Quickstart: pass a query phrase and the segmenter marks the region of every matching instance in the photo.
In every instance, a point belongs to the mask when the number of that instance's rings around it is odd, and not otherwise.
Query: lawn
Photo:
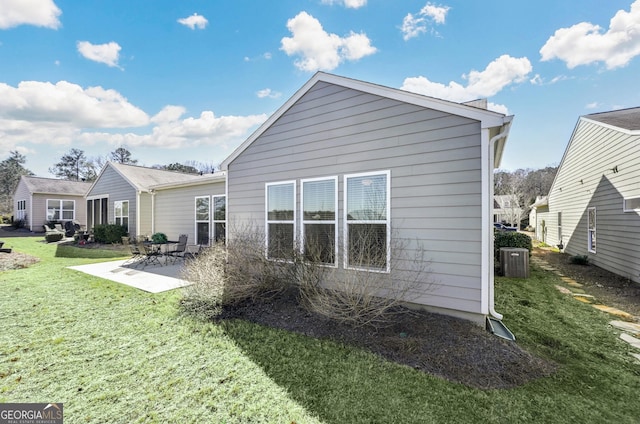
[[[219,324],[198,321],[179,313],[180,291],[152,294],[69,270],[67,266],[84,264],[113,257],[117,252],[96,250],[79,256],[76,249],[44,244],[38,238],[15,238],[10,241],[15,250],[37,256],[42,260],[26,269],[0,272],[0,402],[63,402],[66,423],[204,422],[229,423],[372,423],[474,423],[555,422],[586,423],[637,423],[640,419],[640,365],[628,354],[629,346],[618,340],[616,332],[607,325],[609,316],[556,291],[560,278],[534,267],[530,280],[497,279],[497,307],[523,347],[560,365],[558,373],[551,377],[537,380],[515,389],[485,391],[454,384],[406,367],[390,363],[360,349],[238,321]]]

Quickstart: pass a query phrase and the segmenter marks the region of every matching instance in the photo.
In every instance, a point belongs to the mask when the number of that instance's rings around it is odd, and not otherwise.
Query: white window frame
[[[378,171],[350,174],[345,174],[343,178],[343,189],[344,193],[343,210],[343,261],[345,269],[360,270],[365,270],[371,272],[390,273],[391,249],[391,195],[390,191],[391,173],[389,169],[382,171]],[[386,178],[386,220],[348,220],[348,179],[370,176],[379,176],[383,174]],[[351,266],[348,259],[349,237],[349,223],[370,224],[386,224],[386,265],[385,269],[366,267]]]
[[[560,242],[560,244],[563,240],[562,233],[562,212],[560,211],[561,212],[557,212],[557,232],[558,242]]]
[[[596,207],[589,207],[587,211],[587,245],[588,251],[592,253],[596,253],[597,245],[597,218]],[[593,217],[594,215],[593,224],[591,221],[591,211],[593,211]]]
[[[226,205],[226,195],[213,195],[211,200],[210,211],[210,216],[212,223],[211,228],[211,232],[214,236],[209,238],[216,242],[219,240],[223,243],[225,243],[226,237],[227,222]],[[216,219],[216,199],[224,198],[225,206],[224,219],[222,220]],[[224,224],[224,233],[220,239],[219,235],[216,230],[216,224]]]
[[[637,197],[633,197],[625,198],[623,200],[623,212],[640,212],[640,197],[635,196]],[[632,208],[628,207],[627,202],[630,201],[634,201],[638,203],[638,207]]]
[[[195,196],[194,201],[194,226],[195,242],[199,245],[198,232],[198,224],[204,223],[208,224],[207,239],[207,243],[202,245],[211,245],[211,205],[212,201],[211,197],[207,195],[208,196]],[[198,199],[206,199],[208,203],[208,217],[206,220],[198,219],[198,210],[197,205],[198,203]]]
[[[114,222],[116,225],[120,225],[126,228],[127,232],[129,231],[129,210],[130,204],[129,200],[120,200],[118,201],[114,201]],[[124,210],[124,206],[125,202],[127,205],[127,214],[125,215],[121,212]],[[125,226],[122,222],[125,217],[127,219],[127,223]],[[121,213],[119,217],[117,213],[120,208]],[[117,221],[120,220],[120,222]]]
[[[317,263],[317,265],[335,268],[338,267],[338,198],[338,176],[332,176],[330,177],[320,177],[316,178],[302,179],[300,183],[301,187],[301,195],[300,208],[301,212],[300,251],[304,256],[305,242],[305,225],[310,224],[334,225],[334,263]],[[323,181],[333,181],[334,185],[334,220],[309,220],[305,219],[304,211],[304,189],[305,183],[320,182]]]
[[[50,210],[49,206],[49,202],[58,202],[58,207],[53,209],[59,211],[59,217],[58,221],[71,221],[75,220],[76,216],[76,205],[75,200],[69,199],[46,199],[45,204],[45,216],[49,222],[50,220],[48,216],[48,211]],[[64,211],[70,211],[70,209],[63,209],[63,202],[73,202],[72,217],[70,218],[64,218]]]
[[[285,259],[279,258],[269,258],[269,224],[293,224],[293,240],[292,251],[294,250],[297,242],[297,229],[296,225],[297,219],[297,209],[296,207],[297,201],[296,197],[297,193],[296,180],[289,180],[280,182],[266,183],[265,186],[265,256],[267,259],[279,261],[286,261]],[[292,220],[269,220],[269,187],[282,186],[284,185],[292,185],[293,189],[292,204],[293,216]]]
[[[26,213],[26,199],[21,200],[17,201],[17,216],[14,218],[17,220],[21,220],[25,219]]]

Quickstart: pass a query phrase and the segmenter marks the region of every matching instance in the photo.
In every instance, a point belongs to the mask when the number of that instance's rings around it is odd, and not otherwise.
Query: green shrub
[[[166,243],[168,240],[166,234],[159,232],[155,233],[151,236],[152,243]]]
[[[510,247],[511,248],[527,248],[530,254],[533,247],[531,237],[525,234],[516,232],[506,231],[494,231],[494,256],[496,261],[499,261],[500,252],[500,248]]]
[[[589,259],[587,255],[576,255],[571,257],[570,258],[570,263],[574,264],[583,265],[588,265],[589,263]]]
[[[95,241],[101,243],[108,243],[110,244],[121,243],[122,239],[127,233],[126,228],[120,225],[112,224],[98,224],[93,227]]]
[[[56,242],[62,240],[64,236],[64,234],[55,232],[57,233],[46,233],[45,235],[45,239],[47,243]]]

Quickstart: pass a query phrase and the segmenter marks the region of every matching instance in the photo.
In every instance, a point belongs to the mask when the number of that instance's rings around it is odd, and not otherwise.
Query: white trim
[[[210,212],[211,226],[211,235],[210,239],[213,239],[214,243],[217,242],[216,224],[220,224],[220,223],[224,224],[225,231],[222,239],[226,241],[227,233],[227,212],[226,195],[212,195],[211,198]],[[215,215],[216,210],[215,203],[216,198],[224,198],[225,204],[225,220],[216,220]]]
[[[591,253],[596,253],[597,249],[597,212],[596,207],[588,207],[587,210],[587,250]],[[593,230],[591,231],[590,211],[593,210],[594,214]],[[592,249],[593,243],[593,238],[592,231],[596,236],[596,247]]]
[[[211,209],[212,198],[208,194],[203,196],[194,196],[194,225],[195,243],[199,245],[198,232],[198,223],[207,223],[209,226],[207,234],[207,245],[211,244]],[[207,199],[208,203],[208,216],[207,220],[198,220],[197,217],[198,210],[197,207],[198,199]]]
[[[26,212],[27,208],[27,202],[26,198],[21,200],[17,200],[16,203],[16,215],[15,220],[24,220],[24,219],[27,214]],[[20,203],[24,203],[24,208],[20,210]],[[21,217],[16,216],[21,212],[23,212]]]
[[[127,223],[126,228],[128,233],[129,231],[129,215],[130,201],[128,200],[118,200],[113,202],[113,210],[114,222],[117,226],[117,221],[119,217],[121,221],[120,225],[124,226],[125,225],[121,222],[126,216],[127,220]],[[121,217],[116,215],[117,208],[116,204],[120,203],[120,207],[121,211],[124,209],[124,205],[125,201],[127,204],[127,213],[125,217],[125,215],[121,213]]]
[[[634,197],[627,197],[623,198],[623,212],[627,213],[628,212],[640,212],[640,206],[639,204],[637,208],[630,208],[632,209],[627,208],[627,201],[630,200],[635,200],[640,201],[640,196],[636,196]]]
[[[324,263],[317,263],[320,265],[334,268],[338,268],[338,215],[339,211],[338,206],[338,176],[330,176],[328,177],[319,177],[315,178],[301,179],[300,184],[301,189],[300,202],[301,219],[300,232],[300,251],[304,256],[305,236],[305,232],[304,230],[305,224],[321,224],[330,225],[332,222],[334,226],[334,264]],[[334,217],[333,221],[329,220],[309,221],[304,219],[304,184],[310,182],[317,182],[320,181],[334,181]]]
[[[297,221],[296,207],[297,199],[296,180],[289,180],[270,183],[265,183],[265,258],[270,259],[268,254],[269,230],[269,223],[280,224],[293,224],[293,244],[292,249],[295,249],[297,238],[297,229],[296,225]],[[292,208],[293,212],[293,219],[284,221],[280,220],[269,220],[268,216],[269,210],[269,200],[268,202],[269,187],[273,186],[288,185],[293,184]],[[279,258],[273,258],[277,260]]]
[[[343,266],[345,269],[358,270],[363,270],[371,272],[390,273],[391,249],[391,189],[391,170],[385,170],[383,171],[378,171],[350,174],[343,175]],[[362,267],[355,267],[349,266],[348,255],[348,228],[349,224],[348,217],[348,179],[369,176],[379,176],[383,174],[386,178],[386,220],[358,220],[357,223],[386,224],[386,269],[381,269]]]

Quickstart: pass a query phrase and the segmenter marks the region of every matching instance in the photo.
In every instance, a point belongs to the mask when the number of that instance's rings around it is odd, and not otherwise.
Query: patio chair
[[[161,252],[153,248],[153,246],[147,243],[142,242],[138,242],[137,244],[141,253],[142,257],[140,263],[143,268],[148,265],[154,265],[152,264],[162,265],[159,259],[162,255]]]
[[[172,263],[181,258],[184,260],[184,256],[187,251],[187,246],[188,234],[181,234],[178,241],[172,249],[168,249],[165,253],[167,256],[172,258]]]
[[[131,239],[130,237],[123,237],[122,240],[124,246],[128,247],[131,254],[131,258],[130,258],[123,263],[123,266],[130,265],[136,267],[144,258],[144,256],[140,249],[139,245],[137,244],[135,239]]]

